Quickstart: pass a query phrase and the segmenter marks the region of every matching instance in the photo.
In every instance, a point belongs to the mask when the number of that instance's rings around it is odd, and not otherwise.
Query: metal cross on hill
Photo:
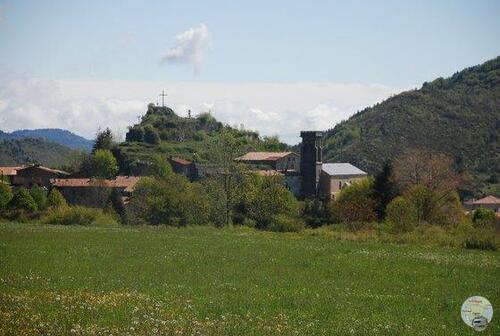
[[[159,96],[162,98],[162,107],[165,107],[164,100],[164,99],[167,95],[164,91],[163,89],[162,92]]]

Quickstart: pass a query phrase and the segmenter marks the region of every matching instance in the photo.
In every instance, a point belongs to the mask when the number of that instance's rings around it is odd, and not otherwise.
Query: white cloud
[[[161,58],[162,62],[172,62],[189,63],[193,65],[196,72],[200,71],[203,63],[206,51],[212,46],[212,40],[211,35],[206,25],[202,23],[199,26],[191,28],[181,33],[176,36],[176,43],[174,47],[168,50],[166,54]]]
[[[210,110],[215,117],[225,123],[239,127],[243,124],[245,128],[255,130],[264,135],[279,135],[281,139],[291,144],[299,142],[299,130],[325,130],[331,128],[337,123],[347,118],[358,110],[382,100],[395,93],[402,91],[402,88],[392,88],[380,85],[315,83],[301,83],[271,84],[267,83],[235,84],[188,82],[162,82],[75,80],[53,80],[33,78],[0,81],[0,130],[9,131],[24,128],[58,127],[65,128],[92,139],[98,128],[109,127],[117,133],[123,135],[127,126],[137,123],[137,117],[145,113],[147,103],[157,101],[157,93],[164,89],[168,94],[166,104],[172,107],[180,115],[186,116],[189,109],[193,115]]]

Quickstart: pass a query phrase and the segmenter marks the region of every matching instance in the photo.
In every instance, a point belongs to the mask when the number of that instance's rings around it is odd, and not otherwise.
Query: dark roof
[[[48,172],[61,175],[70,175],[69,173],[64,171],[50,168],[38,165],[29,165],[31,166],[24,167],[20,169],[17,169],[17,171],[21,171],[29,169],[33,169],[33,168],[42,170]]]
[[[322,170],[326,173],[331,176],[357,175],[367,175],[367,173],[363,171],[349,163],[323,163],[322,168]]]

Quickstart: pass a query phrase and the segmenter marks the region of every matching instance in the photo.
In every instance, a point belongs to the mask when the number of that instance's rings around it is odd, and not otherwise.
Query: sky
[[[67,129],[91,139],[99,128],[109,127],[120,137],[124,136],[127,126],[137,122],[138,116],[145,113],[147,102],[158,102],[158,95],[163,89],[167,93],[166,104],[182,115],[209,111],[218,119],[231,125],[259,131],[262,135],[278,135],[283,141],[293,144],[299,142],[299,130],[326,130],[360,110],[405,90],[421,87],[422,82],[449,76],[463,68],[479,64],[500,54],[500,1],[259,1],[144,1],[0,0],[0,130],[58,127]]]

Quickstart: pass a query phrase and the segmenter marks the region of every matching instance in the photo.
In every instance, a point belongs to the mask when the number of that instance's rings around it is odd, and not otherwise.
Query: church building
[[[314,197],[334,199],[340,190],[363,178],[367,177],[367,173],[349,163],[323,163],[322,152],[322,142],[323,132],[317,131],[301,131],[302,142],[301,147],[300,164],[301,176],[302,180],[301,185],[301,196],[304,198]]]

